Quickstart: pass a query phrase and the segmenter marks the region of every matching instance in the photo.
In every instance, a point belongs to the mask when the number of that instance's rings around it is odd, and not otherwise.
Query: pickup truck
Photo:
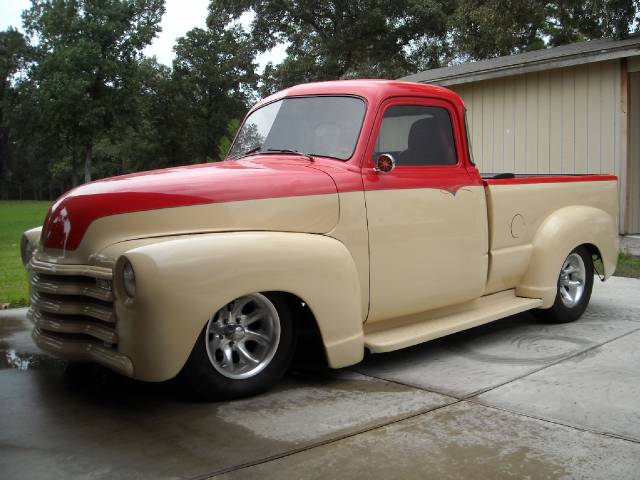
[[[529,310],[555,323],[579,319],[590,300],[595,268],[603,280],[613,275],[618,251],[617,177],[607,175],[521,176],[505,173],[482,177],[473,164],[462,99],[446,88],[396,81],[354,80],[298,85],[262,100],[248,112],[225,161],[126,175],[88,183],[65,194],[52,204],[42,227],[25,232],[21,241],[23,260],[29,273],[34,342],[42,349],[73,361],[93,361],[140,381],[164,381],[180,375],[206,399],[232,399],[263,392],[278,380],[290,366],[302,330],[316,332],[330,367],[338,368],[360,363],[365,353],[389,352]]]

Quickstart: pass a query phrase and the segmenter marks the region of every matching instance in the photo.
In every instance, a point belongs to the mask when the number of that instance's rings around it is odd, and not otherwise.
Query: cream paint
[[[116,242],[141,238],[223,231],[288,231],[314,233],[325,233],[335,228],[339,218],[339,200],[336,194],[290,197],[239,201],[152,210],[115,215],[99,218],[90,225],[77,250],[64,252],[56,249],[48,249],[40,253],[40,258],[51,262],[86,264],[91,255]]]
[[[369,307],[369,246],[364,191],[340,193],[340,219],[336,228],[326,234],[340,240],[350,252],[356,266],[360,282],[361,306],[363,315],[361,319],[364,323]]]
[[[41,235],[42,230],[42,226],[25,231],[23,234],[26,239],[32,246],[37,247],[39,243]]]
[[[516,295],[543,299],[543,309],[552,306],[556,296],[558,276],[562,264],[571,251],[577,246],[584,244],[594,245],[602,255],[605,278],[610,277],[615,269],[619,247],[616,223],[611,215],[600,209],[588,206],[575,205],[558,209],[546,218],[533,238],[533,254],[526,273],[516,289]]]
[[[484,294],[486,295],[508,289],[518,285],[527,269],[530,261],[533,250],[533,245],[528,244],[504,248],[490,252],[489,274]]]
[[[485,296],[460,304],[395,319],[383,328],[376,328],[381,322],[375,323],[365,329],[365,345],[372,352],[387,352],[404,348],[470,328],[541,306],[541,300],[517,297],[514,290],[508,290]]]
[[[492,251],[531,243],[535,234],[544,220],[555,210],[566,206],[575,205],[589,206],[600,209],[617,219],[617,181],[587,181],[582,182],[489,185],[487,191],[491,213],[490,238],[490,247]],[[524,223],[519,236],[515,237],[511,235],[511,227],[512,219],[517,213],[523,217]]]
[[[377,322],[467,301],[482,295],[487,277],[487,259],[488,243],[487,216],[484,187],[470,186],[459,189],[455,194],[439,189],[411,189],[366,191],[366,200],[370,241],[371,295],[371,304],[368,322]]]
[[[554,297],[559,266],[570,250],[583,243],[593,243],[602,251],[607,275],[611,275],[616,259],[616,182],[578,182],[574,183],[487,186],[491,235],[488,230],[484,187],[465,187],[453,194],[439,189],[415,189],[341,193],[339,210],[336,195],[261,200],[133,213],[102,218],[90,226],[79,252],[65,258],[63,265],[46,262],[60,252],[39,253],[32,263],[33,270],[54,275],[81,275],[109,280],[114,270],[117,351],[102,348],[100,343],[72,341],[37,329],[33,336],[40,347],[71,358],[94,360],[140,380],[156,381],[171,378],[182,368],[205,322],[218,308],[237,297],[251,292],[280,290],[293,293],[307,303],[316,317],[331,367],[341,367],[359,362],[366,344],[362,323],[371,310],[365,330],[374,351],[392,350],[482,323],[525,309],[548,305]],[[124,301],[116,260],[125,256],[134,264],[139,292],[134,302]],[[237,229],[245,232],[199,233],[209,229]],[[364,210],[365,197],[369,211],[370,247]],[[278,229],[307,229],[313,233],[274,232]],[[520,215],[517,234],[513,236],[513,218]],[[34,243],[40,232],[28,231],[27,238]],[[487,272],[489,240],[491,244],[491,269]],[[493,291],[504,291],[496,296],[478,298]],[[39,325],[46,330],[52,323],[42,320]],[[245,231],[258,226],[269,231]],[[369,310],[369,276],[372,299]],[[87,328],[76,324],[64,328]],[[369,247],[371,251],[371,269],[369,273]]]
[[[563,261],[572,249],[584,243],[591,243],[598,248],[604,260],[606,277],[610,276],[613,272],[617,258],[617,181],[587,181],[581,182],[492,185],[486,188],[490,212],[490,272],[485,294],[516,287],[519,295],[535,298],[544,298],[544,306],[549,307],[555,297],[557,277]],[[517,237],[512,234],[513,218],[521,215],[522,220]],[[564,207],[584,207],[565,211],[561,214],[562,220],[555,220],[554,227],[548,225]]]
[[[315,316],[322,336],[330,366],[336,368],[360,362],[364,353],[359,277],[351,254],[340,241],[326,236],[297,233],[263,232],[240,232],[187,236],[130,250],[124,255],[133,264],[137,280],[136,299],[125,303],[120,282],[114,284],[116,296],[117,330],[120,341],[117,348],[133,362],[136,378],[152,381],[166,380],[176,375],[185,363],[196,339],[206,322],[217,310],[233,299],[252,292],[281,291],[292,293],[305,301]]]

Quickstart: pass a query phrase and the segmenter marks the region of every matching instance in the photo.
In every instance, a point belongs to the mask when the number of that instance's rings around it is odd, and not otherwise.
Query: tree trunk
[[[9,157],[8,136],[5,132],[5,129],[0,127],[0,200],[7,200],[9,196],[9,183],[7,180],[9,169]]]
[[[74,147],[73,149],[72,147],[71,170],[71,174],[72,188],[73,188],[77,187],[79,182],[77,169],[78,169],[77,149]]]
[[[91,174],[92,164],[92,144],[89,144],[86,151],[84,167],[84,182],[86,183],[91,182],[92,178],[92,172]]]

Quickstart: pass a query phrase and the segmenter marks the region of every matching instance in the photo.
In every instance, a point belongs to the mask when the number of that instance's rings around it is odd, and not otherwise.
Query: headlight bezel
[[[129,300],[133,300],[136,295],[136,280],[135,271],[132,264],[126,257],[122,263],[120,271],[121,277],[121,283],[123,291]]]
[[[37,245],[36,245],[29,240],[27,236],[23,234],[21,238],[20,246],[20,250],[22,262],[24,267],[27,268],[37,249]]]

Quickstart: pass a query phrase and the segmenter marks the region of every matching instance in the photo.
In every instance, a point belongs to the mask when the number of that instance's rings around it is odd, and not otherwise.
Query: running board
[[[456,307],[447,308],[390,321],[391,325],[386,328],[377,322],[369,326],[365,326],[365,346],[371,353],[379,353],[397,350],[484,324],[542,306],[542,300],[519,297],[515,296],[515,290],[508,290],[479,298]],[[388,321],[381,323],[389,325]]]

